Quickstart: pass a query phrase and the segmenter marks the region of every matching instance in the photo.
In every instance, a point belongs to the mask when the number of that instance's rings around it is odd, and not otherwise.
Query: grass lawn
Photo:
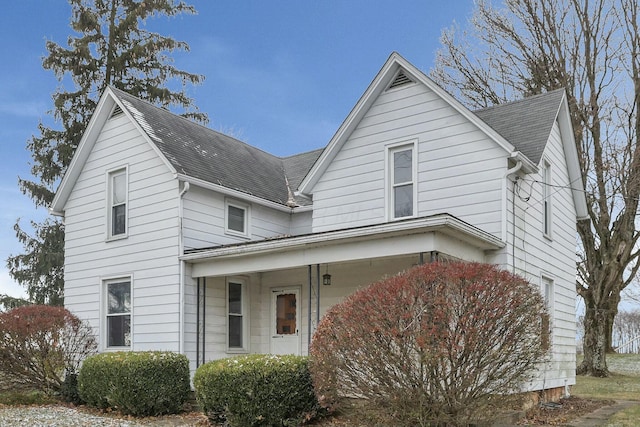
[[[607,363],[612,375],[607,378],[597,378],[581,376],[577,376],[577,383],[572,389],[572,394],[582,398],[628,400],[638,401],[638,404],[631,407],[614,415],[605,427],[637,427],[640,421],[640,355],[634,354],[623,354],[619,355],[607,355]]]

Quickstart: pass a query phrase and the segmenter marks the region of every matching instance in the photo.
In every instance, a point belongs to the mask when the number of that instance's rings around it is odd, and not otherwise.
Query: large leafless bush
[[[431,425],[435,422],[450,425],[465,425],[470,419],[481,418],[480,410],[498,396],[517,391],[531,379],[537,363],[544,359],[545,351],[541,330],[545,313],[543,300],[538,290],[522,278],[487,264],[467,263],[433,263],[416,267],[404,273],[385,279],[359,291],[331,309],[323,318],[313,339],[311,350],[313,378],[320,403],[330,409],[337,409],[345,397],[361,398],[369,408],[381,409],[397,425]]]
[[[32,305],[17,308],[5,313],[0,313],[0,375],[17,385],[27,386],[49,392],[59,391],[67,373],[77,373],[83,359],[96,351],[97,346],[91,327],[63,307],[58,307],[39,305]]]

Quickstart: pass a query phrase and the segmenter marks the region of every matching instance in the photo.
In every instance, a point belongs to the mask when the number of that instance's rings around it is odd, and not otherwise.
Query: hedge
[[[190,393],[189,370],[189,363],[186,356],[170,352],[115,352],[95,355],[85,360],[78,376],[78,391],[80,396],[88,405],[103,409],[109,408],[135,416],[153,416],[180,412]]]
[[[194,378],[196,397],[201,407],[210,419],[215,422],[226,421],[229,426],[243,427],[256,426],[295,426],[315,418],[318,408],[308,367],[308,358],[302,356],[250,355],[218,360],[206,363],[197,369]]]

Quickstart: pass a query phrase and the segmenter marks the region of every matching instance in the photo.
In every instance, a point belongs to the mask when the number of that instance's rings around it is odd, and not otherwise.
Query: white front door
[[[301,343],[300,306],[300,288],[282,288],[272,289],[271,304],[271,320],[270,328],[271,340],[270,350],[272,354],[291,354],[300,355]]]

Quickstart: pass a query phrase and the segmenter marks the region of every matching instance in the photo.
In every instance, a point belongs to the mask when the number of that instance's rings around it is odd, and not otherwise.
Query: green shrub
[[[103,409],[111,408],[126,414],[138,416],[162,415],[181,411],[190,394],[189,371],[189,364],[186,356],[170,352],[115,352],[96,355],[85,360],[78,376],[78,391],[80,396],[88,405]]]
[[[318,407],[309,373],[307,357],[298,356],[251,355],[218,360],[206,363],[197,369],[194,378],[196,397],[203,410],[212,421],[217,422],[226,420],[230,426],[246,427],[251,426],[296,426],[311,419],[316,415]]]
[[[77,382],[78,374],[71,372],[67,372],[61,386],[60,391],[60,395],[65,402],[71,403],[77,405],[81,404],[83,402],[78,393],[78,389]]]

